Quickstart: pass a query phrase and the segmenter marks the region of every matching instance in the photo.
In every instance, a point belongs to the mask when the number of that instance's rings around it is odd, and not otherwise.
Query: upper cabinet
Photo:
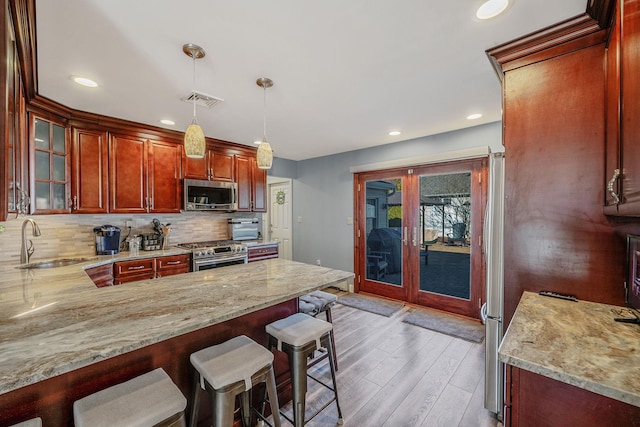
[[[266,212],[266,171],[257,167],[257,162],[254,156],[236,155],[236,180],[238,187],[238,211],[245,212]]]
[[[636,119],[640,113],[640,78],[637,73],[640,66],[640,0],[617,0],[615,18],[611,31],[605,59],[606,68],[605,91],[606,123],[606,182],[605,213],[610,215],[633,216],[640,216],[640,121]]]
[[[205,154],[204,158],[200,159],[196,158],[190,158],[185,155],[183,160],[184,170],[184,178],[233,182],[234,180],[234,170],[233,165],[234,156],[219,150],[212,149],[208,149]]]
[[[30,139],[32,159],[30,163],[33,167],[31,173],[31,213],[68,213],[72,207],[69,198],[69,165],[70,159],[69,152],[68,133],[64,123],[43,118],[31,113],[31,126]]]
[[[71,150],[72,166],[71,200],[72,204],[72,213],[106,213],[108,209],[108,195],[107,191],[108,175],[108,148],[106,132],[72,128],[72,146]]]
[[[180,212],[181,206],[181,188],[180,181],[181,155],[182,151],[180,145],[158,141],[151,141],[135,137],[115,135],[111,135],[109,143],[109,172],[110,204],[109,213],[154,213],[158,212],[173,213]]]

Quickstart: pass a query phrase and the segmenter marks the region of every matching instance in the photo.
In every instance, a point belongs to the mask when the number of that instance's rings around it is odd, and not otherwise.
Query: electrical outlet
[[[319,259],[316,260],[316,265],[321,266],[321,260]]]
[[[133,220],[125,220],[125,227],[128,228],[133,228]]]

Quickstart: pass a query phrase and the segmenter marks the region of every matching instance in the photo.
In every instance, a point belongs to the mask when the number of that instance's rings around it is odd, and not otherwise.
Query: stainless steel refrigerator
[[[482,316],[485,326],[485,408],[495,413],[502,419],[503,412],[504,366],[498,359],[498,349],[503,337],[503,308],[504,284],[503,279],[504,205],[504,153],[491,153],[489,157],[489,179],[488,200],[485,216],[484,235],[487,282],[486,301],[482,308]]]

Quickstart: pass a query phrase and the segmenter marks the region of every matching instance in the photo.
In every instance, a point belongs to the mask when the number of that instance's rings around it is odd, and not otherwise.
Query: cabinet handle
[[[128,270],[139,270],[145,268],[144,264],[139,266],[134,266],[136,267],[132,266],[128,267]]]
[[[178,265],[182,263],[179,261],[169,261],[165,263],[167,264],[165,265]]]
[[[413,227],[412,244],[415,248],[416,247],[417,233],[417,228],[415,227]]]
[[[77,209],[77,195],[74,195],[73,198],[73,210],[76,211]]]
[[[408,232],[407,227],[404,227],[404,237],[403,242],[405,246],[407,245],[408,241]]]
[[[614,187],[616,180],[619,178],[620,174],[620,169],[615,169],[612,177],[609,181],[607,187],[607,189],[614,202],[617,206],[620,202],[620,200],[619,195],[615,193]]]

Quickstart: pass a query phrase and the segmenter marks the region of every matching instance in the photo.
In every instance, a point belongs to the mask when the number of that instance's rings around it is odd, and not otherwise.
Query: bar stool
[[[178,388],[162,368],[158,368],[152,371],[85,397],[74,402],[73,406],[74,422],[75,427],[93,427],[128,426],[132,427],[163,426],[186,426],[184,412],[187,401]]]
[[[335,370],[335,362],[329,333],[332,329],[332,324],[323,320],[301,313],[297,313],[285,318],[266,325],[266,331],[269,335],[269,349],[275,348],[286,353],[288,358],[291,377],[293,400],[293,410],[294,420],[289,419],[285,414],[280,414],[297,427],[301,427],[317,415],[335,400],[338,413],[338,424],[342,424],[343,420],[338,398]],[[322,407],[307,420],[305,420],[305,411],[307,384],[307,376],[334,392],[334,398],[325,403]],[[332,387],[322,382],[307,373],[307,355],[324,346],[327,350],[332,380]]]
[[[338,298],[335,294],[317,290],[302,296],[299,299],[299,312],[307,314],[315,317],[320,313],[324,312],[328,322],[332,323],[331,307],[335,304]],[[333,327],[330,332],[330,336],[335,365],[335,371],[339,370]],[[324,357],[320,357],[313,360],[316,363],[324,359]]]
[[[11,427],[41,427],[42,423],[41,418],[37,417],[26,421],[21,422],[17,424],[12,425]]]
[[[246,336],[242,335],[231,339],[221,344],[209,347],[191,354],[190,359],[192,364],[196,370],[192,398],[193,402],[190,419],[190,426],[196,426],[199,405],[198,392],[199,387],[206,390],[211,397],[214,426],[219,427],[233,426],[233,422],[236,396],[241,394],[241,410],[244,426],[249,426],[251,418],[250,407],[250,395],[252,386],[264,381],[272,414],[277,414],[279,410],[273,366],[274,354]],[[274,426],[280,427],[279,417],[274,416]],[[255,411],[260,420],[266,421],[262,413]]]

